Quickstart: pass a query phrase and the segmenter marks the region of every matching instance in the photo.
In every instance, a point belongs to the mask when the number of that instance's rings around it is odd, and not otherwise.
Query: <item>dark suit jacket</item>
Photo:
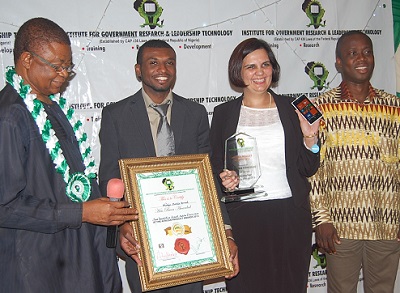
[[[106,191],[106,185],[109,179],[114,178],[120,178],[118,159],[127,158],[156,157],[156,155],[148,116],[145,104],[140,90],[131,96],[114,104],[105,107],[102,112],[102,118],[100,134],[101,150],[101,161],[99,175],[102,192]],[[176,155],[210,153],[209,136],[209,124],[206,110],[203,106],[173,94],[173,102],[171,110],[171,119],[170,123],[174,133],[175,147],[175,151]]]
[[[156,156],[149,120],[144,100],[140,90],[133,95],[114,104],[109,105],[103,109],[100,134],[101,150],[101,160],[99,174],[100,186],[104,195],[106,191],[107,182],[112,178],[121,178],[119,169],[118,160],[122,158],[131,158],[154,157]],[[186,99],[173,93],[173,102],[171,110],[171,119],[170,123],[173,130],[175,143],[175,151],[176,155],[210,153],[209,134],[209,125],[208,116],[205,108],[201,105]],[[126,266],[128,282],[132,290],[140,291],[140,282],[138,278],[137,268],[134,262],[131,258],[126,258]],[[220,206],[225,224],[230,224],[229,217],[224,204]],[[182,292],[194,287],[198,288],[200,284],[189,284],[181,288]],[[217,185],[217,191],[221,194],[218,184]]]
[[[145,104],[140,90],[131,96],[114,104],[109,105],[103,109],[100,134],[101,150],[101,159],[99,173],[99,178],[102,194],[107,194],[106,191],[107,182],[112,178],[121,178],[119,169],[118,160],[122,158],[131,158],[154,157],[156,156],[149,120]],[[208,116],[205,107],[173,93],[173,102],[171,110],[171,126],[173,130],[175,143],[175,154],[180,155],[210,153]],[[222,214],[225,224],[230,224],[229,218],[224,206],[222,206]]]
[[[275,94],[274,92],[270,91],[274,98],[284,130],[285,143],[286,172],[289,185],[291,189],[295,204],[310,209],[308,198],[310,187],[307,177],[312,176],[317,170],[319,166],[319,153],[315,154],[310,151],[304,146],[302,133],[297,115],[291,103],[292,99],[288,97]],[[211,126],[210,139],[212,150],[211,159],[215,172],[221,172],[224,165],[224,144],[225,140],[236,132],[243,96],[215,107]],[[262,148],[262,146],[257,147]]]

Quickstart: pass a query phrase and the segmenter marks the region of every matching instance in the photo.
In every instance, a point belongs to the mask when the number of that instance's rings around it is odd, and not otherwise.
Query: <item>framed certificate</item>
[[[130,205],[139,211],[139,220],[132,222],[135,238],[139,240],[141,247],[139,256],[143,263],[143,267],[138,267],[143,291],[147,291],[229,275],[234,271],[229,258],[229,250],[214,180],[208,154],[193,155],[128,159],[121,159],[119,163],[122,177],[125,185],[125,196]]]

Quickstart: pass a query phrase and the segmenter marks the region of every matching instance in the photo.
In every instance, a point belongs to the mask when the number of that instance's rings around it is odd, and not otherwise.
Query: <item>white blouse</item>
[[[261,168],[261,176],[255,186],[255,191],[264,191],[265,194],[252,199],[246,201],[256,201],[288,198],[292,196],[286,175],[285,150],[285,145],[284,132],[277,108],[264,108],[260,109],[247,107],[242,104],[236,133],[242,132],[256,138]]]

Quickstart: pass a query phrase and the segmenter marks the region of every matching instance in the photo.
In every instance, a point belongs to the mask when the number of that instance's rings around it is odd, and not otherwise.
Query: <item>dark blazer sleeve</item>
[[[219,105],[215,107],[211,125],[210,135],[211,153],[211,162],[213,169],[217,189],[220,195],[220,197],[223,196],[222,185],[219,174],[224,168],[224,147],[226,139],[235,133],[239,117],[240,109],[242,99],[241,97],[232,101]],[[229,217],[224,203],[221,203],[221,211],[226,214],[225,218]],[[224,219],[225,224],[230,224],[226,220]]]
[[[108,181],[112,178],[121,178],[120,175],[118,160],[124,158],[134,158],[151,157],[155,156],[155,151],[153,139],[151,133],[150,124],[140,89],[137,93],[118,102],[107,106],[103,109],[102,114],[101,127],[99,135],[101,146],[100,152],[101,156],[99,171],[99,180],[102,194],[106,196],[106,186]]]
[[[215,172],[218,174],[223,170],[224,166],[224,156],[225,140],[231,136],[231,135],[235,134],[239,118],[241,104],[242,102],[242,96],[236,99],[223,104],[221,104],[215,107],[212,120],[210,133],[211,155],[211,161]]]
[[[204,106],[184,98],[178,95],[174,94],[174,100],[172,105],[171,120],[171,126],[174,132],[175,144],[175,151],[177,155],[210,153],[209,132],[208,114]]]
[[[106,106],[102,111],[101,127],[100,130],[99,137],[101,145],[100,153],[101,161],[99,169],[99,183],[101,192],[105,197],[107,194],[107,182],[112,178],[121,178],[119,168],[118,161],[120,157],[118,150],[118,132],[112,119],[111,114]]]
[[[217,175],[223,170],[224,166],[224,142],[222,133],[224,126],[222,118],[222,110],[220,106],[216,106],[214,109],[213,118],[212,118],[210,134],[211,154],[211,160],[214,171]]]
[[[210,147],[209,136],[209,125],[208,114],[204,106],[200,116],[200,121],[198,125],[198,138],[197,138],[199,153],[210,153],[211,149]]]
[[[319,166],[319,153],[315,154],[305,147],[299,120],[292,105],[291,104],[292,98],[286,96],[276,95],[275,93],[271,92],[273,94],[284,130],[285,140],[285,149],[286,171],[287,179],[292,192],[293,198],[296,205],[309,209],[309,202],[308,198],[310,190],[310,184],[307,178],[315,174]]]

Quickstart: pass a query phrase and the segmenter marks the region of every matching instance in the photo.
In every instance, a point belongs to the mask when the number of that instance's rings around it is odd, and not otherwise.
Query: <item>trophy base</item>
[[[242,195],[247,194],[254,193],[254,188],[238,188],[232,191],[226,191],[224,192],[228,195]]]
[[[221,199],[222,202],[227,203],[234,202],[238,202],[254,198],[267,194],[263,191],[258,191],[254,192],[254,188],[250,188],[252,189],[244,189],[240,190],[240,189],[230,192],[225,196],[224,195]]]

